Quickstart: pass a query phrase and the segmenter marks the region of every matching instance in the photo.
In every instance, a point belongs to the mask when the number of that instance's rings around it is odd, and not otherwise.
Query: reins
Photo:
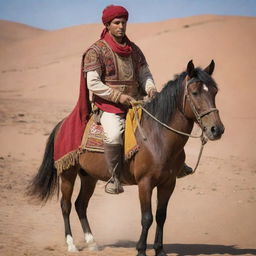
[[[186,101],[186,97],[189,100],[190,106],[196,118],[198,124],[201,130],[201,135],[194,135],[177,130],[169,126],[162,122],[154,116],[143,107],[143,102],[141,101],[132,101],[132,106],[135,107],[135,118],[138,125],[138,129],[143,138],[143,140],[146,140],[146,137],[140,124],[140,122],[138,116],[137,109],[140,108],[155,121],[163,126],[167,129],[178,134],[192,138],[200,138],[201,142],[201,145],[197,161],[195,166],[193,169],[192,173],[194,173],[197,169],[203,152],[204,146],[208,141],[208,140],[204,135],[204,130],[202,122],[202,118],[210,113],[219,110],[216,108],[211,108],[199,114],[195,106],[188,93],[188,87],[192,82],[191,80],[187,81],[185,86],[185,90],[183,102],[183,113],[184,111]]]

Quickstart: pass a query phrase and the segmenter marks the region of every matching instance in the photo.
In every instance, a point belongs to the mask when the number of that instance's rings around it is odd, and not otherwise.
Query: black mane
[[[182,102],[178,102],[183,99],[181,97],[184,90],[182,83],[186,76],[188,72],[182,72],[181,74],[176,76],[174,80],[168,81],[154,99],[145,105],[146,110],[147,110],[159,120],[167,125],[180,104],[181,108]],[[193,79],[202,81],[205,85],[209,87],[213,87],[218,88],[215,82],[209,74],[204,71],[200,68],[196,68],[194,71],[194,75]],[[146,118],[150,118],[146,113]]]
[[[167,124],[170,120],[173,114],[177,108],[177,104],[180,97],[182,90],[183,92],[182,83],[187,74],[188,73],[184,72],[183,73],[177,76],[176,76],[175,80],[171,80],[166,83],[162,89],[156,96],[154,99],[147,104],[145,106],[146,109],[159,120],[164,123]],[[146,117],[149,118],[149,117],[146,113]]]

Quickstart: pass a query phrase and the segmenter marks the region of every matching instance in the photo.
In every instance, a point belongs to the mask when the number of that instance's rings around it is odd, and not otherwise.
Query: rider
[[[94,43],[85,53],[83,65],[85,78],[87,82],[87,86],[92,95],[94,104],[101,113],[100,119],[104,132],[104,153],[109,171],[112,176],[111,180],[106,185],[105,190],[107,193],[116,194],[123,192],[123,188],[120,183],[118,177],[122,168],[123,144],[123,136],[126,112],[130,105],[132,99],[138,99],[146,95],[150,98],[154,97],[157,91],[152,76],[145,58],[142,52],[134,43],[130,41],[126,35],[126,28],[128,17],[128,12],[124,7],[120,6],[110,5],[103,10],[102,21],[105,27],[101,35],[101,39]]]

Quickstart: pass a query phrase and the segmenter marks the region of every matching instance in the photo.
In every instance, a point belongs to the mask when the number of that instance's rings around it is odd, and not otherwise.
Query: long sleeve
[[[106,85],[101,81],[101,75],[99,70],[92,70],[94,71],[89,71],[86,73],[87,85],[89,91],[98,96],[106,100],[108,100],[117,103],[119,100],[121,94],[122,93],[118,91],[113,89]]]
[[[148,95],[151,90],[157,90],[155,86],[155,84],[151,73],[147,65],[144,65],[140,68],[139,73],[139,77],[140,83],[141,83],[143,88],[146,92]]]

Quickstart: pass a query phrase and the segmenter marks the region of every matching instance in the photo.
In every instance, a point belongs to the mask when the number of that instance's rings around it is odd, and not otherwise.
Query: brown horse
[[[129,162],[125,162],[121,180],[123,184],[132,185],[138,185],[141,210],[141,220],[142,230],[137,246],[138,256],[145,256],[146,252],[148,231],[153,221],[151,202],[153,188],[157,188],[156,232],[154,244],[154,248],[157,256],[162,256],[166,255],[163,249],[163,229],[166,217],[168,202],[175,187],[176,177],[183,167],[185,159],[184,147],[188,139],[187,136],[168,130],[166,125],[182,132],[190,134],[195,122],[199,124],[205,136],[210,140],[215,140],[220,138],[224,131],[224,127],[220,119],[218,111],[215,106],[215,97],[218,91],[217,85],[211,77],[215,65],[213,60],[206,69],[195,68],[191,60],[187,66],[187,70],[176,77],[175,80],[169,81],[151,102],[147,103],[144,107],[147,112],[142,113],[141,125],[146,141],[137,129],[136,136],[140,149]],[[80,155],[79,164],[61,173],[61,207],[63,215],[65,228],[65,236],[69,251],[76,251],[71,232],[69,217],[71,209],[71,197],[75,180],[78,173],[81,180],[80,192],[74,204],[85,235],[85,239],[90,249],[95,249],[96,245],[87,218],[87,207],[98,180],[107,181],[110,177],[103,153],[85,152]],[[54,139],[58,129],[58,124],[51,134],[48,140],[43,161],[39,170],[29,187],[30,194],[44,201],[51,197],[58,188],[58,179],[57,172],[54,166],[53,153]],[[152,114],[156,119],[152,118],[148,113]]]

